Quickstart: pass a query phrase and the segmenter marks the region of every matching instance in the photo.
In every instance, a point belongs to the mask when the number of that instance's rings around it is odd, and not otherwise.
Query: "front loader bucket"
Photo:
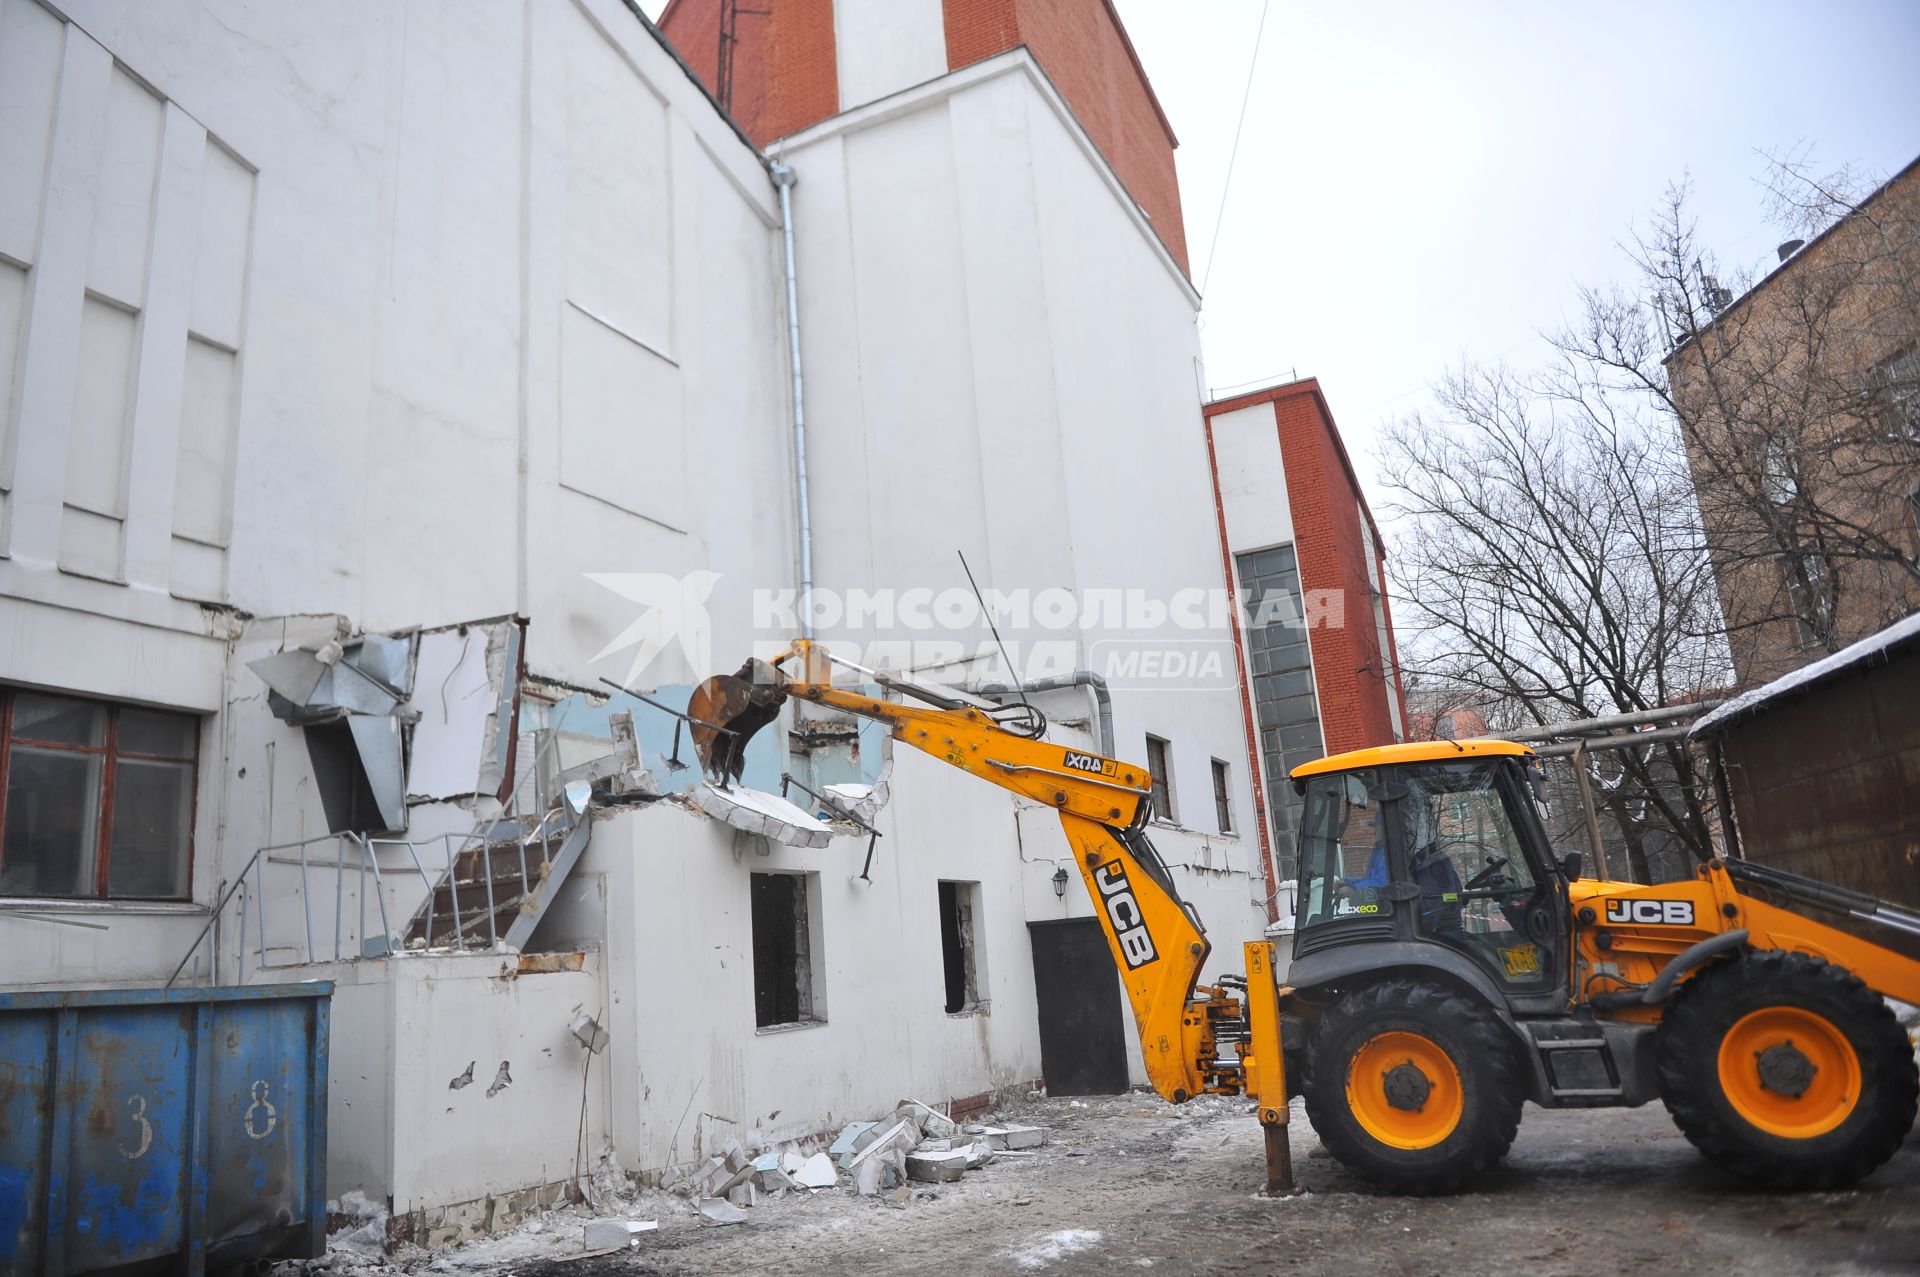
[[[782,676],[766,662],[751,658],[733,675],[714,675],[696,686],[689,700],[690,733],[707,775],[723,784],[740,779],[747,745],[756,733],[777,718],[786,693]]]

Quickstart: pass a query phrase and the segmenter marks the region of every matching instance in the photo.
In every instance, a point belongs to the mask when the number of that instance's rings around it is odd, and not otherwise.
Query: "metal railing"
[[[564,835],[569,825],[563,804],[529,825],[526,818],[506,815],[483,821],[464,833],[450,832],[422,839],[373,837],[359,834],[334,834],[258,848],[221,894],[206,923],[168,979],[168,988],[178,981],[196,955],[205,954],[205,977],[209,983],[243,983],[261,969],[384,956],[402,947],[401,934],[395,933],[388,892],[398,885],[378,857],[381,849],[405,849],[408,878],[417,878],[423,904],[406,913],[408,923],[424,907],[420,936],[426,948],[495,948],[500,940],[493,854],[503,828],[513,825],[520,899],[532,894],[537,877],[527,858],[528,845]],[[277,896],[266,884],[269,865],[298,870],[299,924],[289,937],[273,925],[286,916],[268,903]],[[461,860],[470,850],[479,853],[480,888],[485,892],[484,941],[480,935],[481,919],[461,909]],[[315,933],[314,899],[328,872],[333,873],[332,943]],[[452,943],[437,946],[438,896],[444,886],[453,923]],[[379,924],[378,933],[367,931],[369,881]],[[421,852],[439,843],[444,865],[431,868]],[[309,849],[332,843],[332,859],[318,859]],[[349,904],[347,879],[357,878]],[[230,961],[234,979],[221,979]],[[274,957],[290,948],[291,957]]]
[[[518,857],[519,899],[529,897],[537,884],[527,862],[527,845],[566,836],[574,823],[565,799],[548,794],[542,766],[556,745],[550,733],[540,732],[530,776],[515,785],[501,814],[478,821],[464,833],[450,832],[426,838],[382,838],[348,832],[259,847],[222,891],[206,923],[167,980],[171,988],[198,955],[205,954],[205,971],[198,976],[213,984],[243,984],[259,970],[388,955],[406,943],[393,927],[387,893],[399,883],[381,868],[379,850],[405,848],[424,903],[404,912],[408,933],[417,919],[425,948],[496,948],[500,941],[493,855],[511,826]],[[289,937],[273,929],[268,902],[277,896],[266,883],[270,866],[299,870],[300,924]],[[480,919],[462,914],[459,885],[461,860],[477,851],[485,900],[485,940],[479,937]],[[316,875],[333,872],[333,939],[330,951],[316,942],[313,901]],[[444,885],[454,926],[450,945],[435,946],[438,896]],[[380,922],[376,946],[368,945],[367,902],[369,876]],[[439,843],[443,864],[430,870],[420,851]],[[347,942],[349,911],[346,898],[348,877],[355,877],[351,946]],[[537,819],[520,813],[523,787],[539,814]],[[308,849],[332,843],[332,860],[315,859]],[[231,962],[232,980],[221,979]]]

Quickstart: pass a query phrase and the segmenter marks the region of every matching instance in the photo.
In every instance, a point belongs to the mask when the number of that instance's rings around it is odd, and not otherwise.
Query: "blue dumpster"
[[[229,988],[0,992],[0,1274],[78,1274],[155,1260],[188,1273],[255,1258],[317,1257],[324,1251],[327,1053],[331,982]]]

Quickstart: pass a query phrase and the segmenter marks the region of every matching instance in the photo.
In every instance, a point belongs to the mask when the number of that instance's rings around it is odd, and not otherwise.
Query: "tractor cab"
[[[1317,967],[1343,965],[1337,951],[1349,945],[1391,943],[1424,947],[1427,954],[1397,949],[1400,958],[1450,969],[1468,963],[1480,977],[1470,983],[1499,990],[1516,1011],[1538,998],[1543,1009],[1563,1000],[1566,983],[1566,874],[1578,868],[1553,863],[1533,804],[1531,750],[1502,741],[1439,741],[1387,746],[1309,763],[1293,773],[1304,801],[1299,846],[1301,877],[1292,981],[1310,982]]]

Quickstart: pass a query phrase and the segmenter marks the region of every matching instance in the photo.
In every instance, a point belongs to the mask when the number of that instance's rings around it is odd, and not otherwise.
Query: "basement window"
[[[1151,735],[1146,735],[1147,764],[1151,775],[1151,794],[1153,814],[1159,819],[1171,823],[1176,819],[1171,797],[1170,749],[1168,740]]]
[[[982,1010],[988,1004],[980,991],[984,988],[983,969],[984,956],[977,941],[980,887],[979,882],[939,881],[938,886],[945,993],[945,1011],[949,1014],[964,1014]]]
[[[1230,798],[1229,765],[1223,760],[1211,759],[1211,767],[1218,831],[1222,834],[1230,834],[1233,829]]]
[[[188,893],[199,723],[194,716],[0,686],[0,897],[186,900]]]
[[[762,1029],[813,1023],[825,1020],[818,956],[817,874],[769,872],[750,874],[750,894],[756,1026]]]

